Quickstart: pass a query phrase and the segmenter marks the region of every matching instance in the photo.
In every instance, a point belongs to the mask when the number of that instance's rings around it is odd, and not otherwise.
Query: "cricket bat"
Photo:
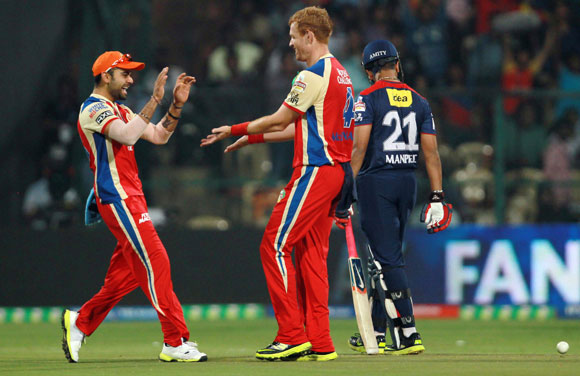
[[[362,338],[365,348],[367,354],[372,355],[379,353],[378,346],[375,335],[370,311],[370,307],[361,260],[358,256],[355,240],[352,227],[351,219],[350,218],[345,228],[347,248],[349,256],[348,263],[353,300],[358,328]]]

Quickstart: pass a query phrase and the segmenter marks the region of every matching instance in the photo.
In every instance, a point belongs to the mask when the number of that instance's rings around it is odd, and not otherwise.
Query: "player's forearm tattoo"
[[[162,125],[167,131],[172,132],[173,132],[176,127],[177,121],[170,118],[171,117],[165,116],[164,117],[161,123]]]

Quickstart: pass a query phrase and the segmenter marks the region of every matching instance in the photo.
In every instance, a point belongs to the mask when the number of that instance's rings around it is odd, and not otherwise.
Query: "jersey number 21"
[[[395,127],[393,131],[387,139],[383,143],[383,151],[403,151],[401,150],[416,151],[420,150],[417,141],[417,131],[416,114],[415,112],[411,112],[401,120],[398,111],[394,110],[390,111],[384,116],[382,126]]]

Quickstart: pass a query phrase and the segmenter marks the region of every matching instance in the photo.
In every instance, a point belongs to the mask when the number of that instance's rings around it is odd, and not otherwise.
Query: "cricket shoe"
[[[277,342],[272,343],[264,348],[257,351],[255,355],[257,359],[264,360],[274,361],[275,360],[295,360],[312,347],[311,343],[307,342],[300,344],[294,345],[290,345]]]
[[[162,351],[159,355],[159,360],[166,362],[200,362],[207,361],[207,355],[204,353],[199,351],[195,342],[187,341],[176,347],[171,346],[164,343]]]
[[[307,351],[297,358],[296,357],[296,361],[329,361],[338,358],[338,354],[334,351],[330,352],[318,352],[310,350],[307,350]]]
[[[388,355],[414,355],[419,354],[425,351],[425,347],[423,346],[421,336],[416,332],[407,337],[403,336],[402,331],[399,332],[400,340],[400,345],[398,349],[392,345],[386,346],[384,353]]]
[[[62,314],[61,324],[63,332],[62,346],[66,359],[71,363],[77,363],[79,359],[79,351],[85,339],[85,335],[76,325],[76,321],[78,317],[79,313],[74,311],[64,310]]]
[[[360,333],[356,333],[352,336],[351,336],[348,342],[350,348],[355,351],[362,353],[367,353],[363,342]],[[377,335],[376,338],[379,349],[379,354],[383,354],[385,351],[386,343],[384,335]]]

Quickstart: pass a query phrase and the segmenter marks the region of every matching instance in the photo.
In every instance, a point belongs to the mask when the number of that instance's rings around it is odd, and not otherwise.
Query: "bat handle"
[[[345,233],[347,246],[349,257],[350,258],[354,257],[358,259],[358,252],[357,254],[356,244],[352,227],[352,221],[350,217],[345,227]]]

